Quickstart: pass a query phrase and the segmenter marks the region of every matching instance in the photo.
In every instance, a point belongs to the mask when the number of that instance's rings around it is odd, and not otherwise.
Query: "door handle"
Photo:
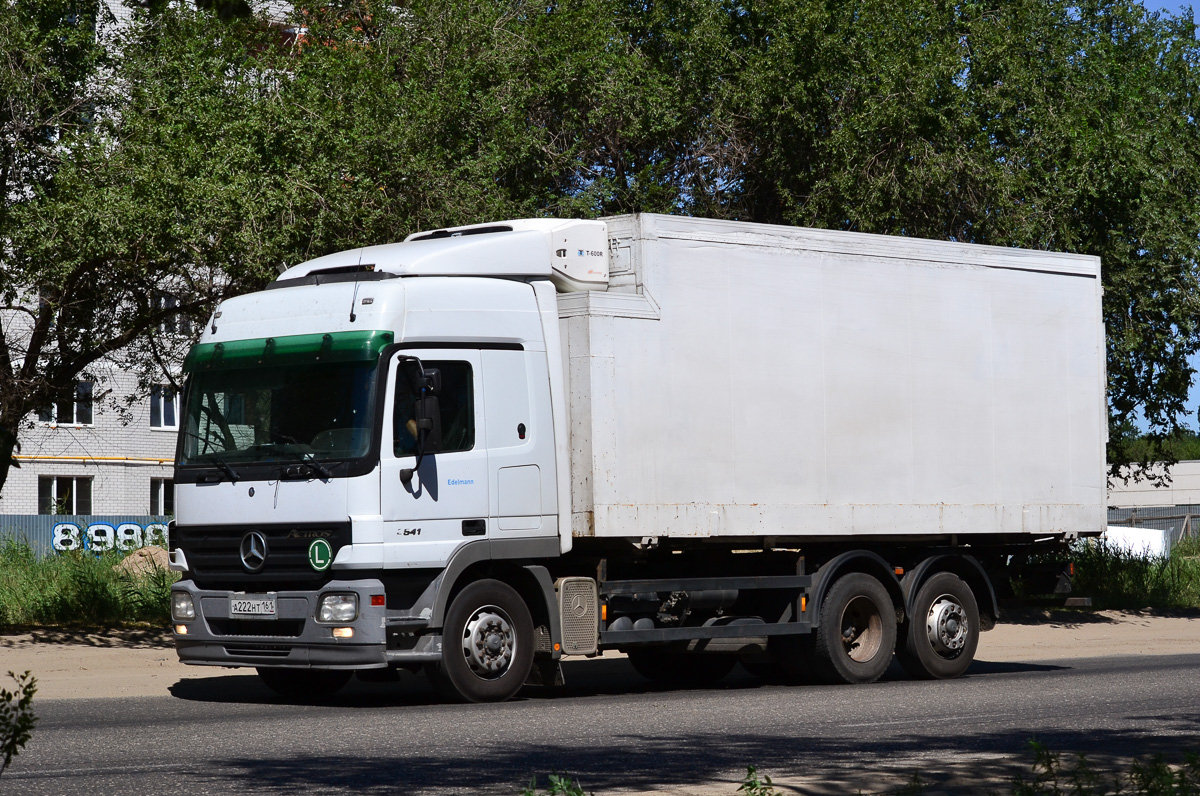
[[[483,536],[486,532],[486,521],[482,519],[473,519],[471,520],[463,520],[462,525],[462,536]]]

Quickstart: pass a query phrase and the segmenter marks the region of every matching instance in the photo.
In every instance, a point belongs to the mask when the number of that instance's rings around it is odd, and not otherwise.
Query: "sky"
[[[1179,13],[1181,9],[1187,5],[1193,5],[1192,3],[1170,2],[1156,2],[1153,0],[1147,0],[1142,4],[1149,10],[1166,11],[1175,14]]]

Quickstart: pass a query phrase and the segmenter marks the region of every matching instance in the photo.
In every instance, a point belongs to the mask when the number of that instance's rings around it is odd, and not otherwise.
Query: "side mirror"
[[[437,395],[442,385],[440,369],[425,369],[419,359],[412,357],[402,357],[400,361],[402,370],[399,376],[406,379],[414,396],[412,423],[416,426],[414,435],[417,447],[417,456],[414,468],[405,468],[400,471],[400,478],[404,484],[410,484],[414,471],[418,470],[425,454],[439,452],[442,448],[441,412]]]
[[[415,418],[418,431],[417,437],[418,453],[435,453],[442,450],[442,441],[441,416],[438,397],[433,394],[425,397],[417,398],[414,405]]]

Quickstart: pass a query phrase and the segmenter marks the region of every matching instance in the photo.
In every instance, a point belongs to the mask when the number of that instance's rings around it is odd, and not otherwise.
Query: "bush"
[[[8,675],[16,682],[16,691],[0,689],[0,769],[0,773],[7,769],[13,759],[31,738],[33,727],[37,719],[31,708],[32,699],[36,689],[36,680],[28,670],[21,675],[17,675],[10,671]]]
[[[132,622],[169,623],[169,589],[178,577],[168,570],[155,569],[139,574],[126,574],[114,568],[124,558],[121,552],[68,551],[38,559],[28,545],[11,539],[0,540],[0,628],[43,625],[100,626]]]
[[[578,782],[569,777],[557,774],[549,774],[547,788],[544,792],[538,791],[536,775],[532,777],[528,786],[520,792],[520,796],[559,796],[589,796]]]
[[[1082,754],[1077,755],[1072,765],[1063,765],[1059,754],[1048,750],[1036,741],[1030,741],[1035,758],[1031,778],[1017,777],[1013,784],[1011,792],[1013,796],[1114,796],[1120,794],[1132,794],[1136,796],[1189,796],[1200,793],[1200,757],[1192,753],[1186,754],[1184,765],[1173,767],[1167,764],[1160,754],[1147,761],[1135,760],[1126,775],[1120,772],[1106,773],[1097,771]]]
[[[1075,593],[1091,597],[1095,608],[1136,609],[1187,609],[1200,607],[1200,539],[1186,539],[1176,545],[1169,556],[1141,556],[1098,541],[1079,545],[1073,557],[1076,567],[1072,586]]]

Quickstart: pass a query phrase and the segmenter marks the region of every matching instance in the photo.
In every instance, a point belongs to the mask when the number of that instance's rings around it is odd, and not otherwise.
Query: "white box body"
[[[569,406],[571,530],[574,537],[854,536],[889,537],[952,534],[1099,532],[1105,527],[1105,357],[1099,258],[883,236],[645,214],[608,219],[611,273],[609,290],[558,295]]]

